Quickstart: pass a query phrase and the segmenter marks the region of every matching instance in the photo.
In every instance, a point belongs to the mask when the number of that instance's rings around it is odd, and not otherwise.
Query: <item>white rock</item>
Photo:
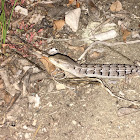
[[[25,133],[25,139],[30,139],[31,135],[31,133]]]
[[[28,128],[25,124],[23,127],[23,129],[27,129]]]
[[[72,122],[75,126],[77,123],[74,119]]]
[[[52,102],[48,102],[47,104],[50,108],[51,107],[53,106],[52,103]]]
[[[35,118],[32,123],[33,126],[36,126],[37,122],[37,120]]]
[[[81,9],[79,8],[72,10],[67,13],[66,13],[65,17],[65,21],[68,26],[70,26],[70,27],[74,33],[75,32],[78,30],[78,26],[79,20],[81,13]]]
[[[40,102],[40,98],[36,93],[36,96],[28,96],[29,103],[34,103],[34,107],[37,108],[35,107],[39,107]]]
[[[15,7],[15,12],[17,12],[23,15],[27,16],[28,14],[28,10],[18,5],[18,6]]]
[[[106,32],[105,32],[98,34],[97,34],[94,36],[96,40],[100,40],[101,41],[110,39],[114,38],[118,35],[116,31],[115,30],[111,30]]]
[[[57,82],[56,84],[56,88],[57,90],[61,90],[66,89],[66,86],[63,84]]]
[[[140,38],[140,33],[137,31],[133,31],[131,32],[132,38]]]

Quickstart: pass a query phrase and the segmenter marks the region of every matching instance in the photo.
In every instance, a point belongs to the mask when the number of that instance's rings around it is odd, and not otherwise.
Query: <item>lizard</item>
[[[51,63],[65,71],[66,71],[77,77],[87,77],[104,78],[124,78],[128,75],[132,75],[135,74],[139,76],[140,76],[140,66],[135,65],[123,64],[103,64],[81,65],[77,63],[73,59],[66,55],[60,54],[59,53],[54,55],[49,56],[49,59]]]

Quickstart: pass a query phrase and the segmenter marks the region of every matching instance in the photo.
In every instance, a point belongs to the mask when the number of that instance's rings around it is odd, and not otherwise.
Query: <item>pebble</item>
[[[25,139],[29,139],[31,137],[31,133],[25,133]]]
[[[77,123],[74,119],[72,122],[75,126]]]
[[[36,126],[37,122],[37,120],[35,118],[32,123],[33,126]]]
[[[66,13],[65,14],[65,21],[67,25],[71,28],[73,32],[76,32],[78,30],[78,26],[81,13],[81,9],[79,8],[72,10]]]
[[[39,107],[40,102],[40,98],[36,93],[36,96],[28,96],[29,103],[34,103],[34,108]]]
[[[51,107],[53,106],[52,103],[52,102],[48,102],[47,104],[50,108]]]
[[[117,37],[118,34],[117,33],[115,30],[111,30],[109,31],[97,34],[94,36],[96,40],[98,40],[102,41],[111,39]]]
[[[33,15],[32,15],[31,19],[28,21],[32,24],[35,23],[35,24],[40,21],[44,18],[46,17],[39,14],[35,14]]]
[[[59,90],[65,89],[67,87],[65,85],[57,82],[56,85],[56,89]]]
[[[27,129],[28,128],[25,124],[23,127],[23,129]]]
[[[28,10],[18,5],[15,7],[15,12],[17,12],[23,15],[27,16],[28,14]]]

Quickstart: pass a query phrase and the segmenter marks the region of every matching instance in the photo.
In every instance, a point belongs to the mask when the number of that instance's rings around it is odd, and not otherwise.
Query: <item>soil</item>
[[[101,79],[106,87],[110,89],[113,94],[119,96],[117,97],[111,96],[107,90],[100,84],[90,82],[85,84],[81,83],[74,84],[74,87],[70,85],[66,85],[66,82],[62,80],[60,83],[50,76],[48,76],[42,80],[38,80],[30,84],[31,85],[30,92],[26,95],[20,95],[20,96],[9,111],[5,113],[1,103],[0,139],[3,140],[140,140],[140,114],[139,110],[140,92],[140,79],[133,77],[126,81],[126,79]],[[96,45],[93,49],[89,51],[82,63],[93,64],[95,63],[131,64],[135,61],[140,59],[140,47],[139,42],[135,44],[123,45],[107,47],[106,45]],[[67,54],[75,60],[77,60],[84,51],[89,45],[83,41],[77,42],[79,41],[54,41],[43,46],[40,48],[44,51],[54,48],[58,49],[63,54]],[[121,2],[126,13],[125,14],[130,21],[129,30],[138,30],[139,21],[140,17],[133,19],[132,15],[140,16],[140,4],[139,0],[126,0]],[[82,11],[79,23],[79,30],[75,33],[73,32],[66,26],[60,31],[55,34],[56,39],[61,38],[81,38],[84,29],[92,22],[93,22],[89,15]],[[101,0],[95,4],[98,6],[102,6],[106,11],[114,1],[103,1]],[[36,94],[40,99],[39,106],[35,108],[35,104],[29,101],[29,97],[36,97]],[[52,34],[53,28],[49,27],[46,27],[47,32],[42,34],[48,37],[55,36]],[[29,10],[43,11],[51,8],[40,6],[34,7],[37,9],[31,9]],[[123,42],[122,36],[120,34],[119,37],[111,40],[110,42]],[[100,57],[97,59],[92,56],[94,50],[100,53]],[[47,17],[48,25],[51,25],[51,20],[53,16],[50,11],[50,18]],[[54,8],[58,9],[62,6],[59,2],[56,3]],[[128,36],[127,41],[136,40]],[[36,24],[36,30],[40,28]],[[74,5],[69,8],[73,10]],[[22,58],[20,55],[16,59]],[[68,11],[65,7],[64,11]],[[138,104],[134,104],[135,100]],[[82,2],[83,5],[87,3]],[[120,97],[125,98],[123,99],[119,98]],[[113,22],[117,22],[118,20]]]

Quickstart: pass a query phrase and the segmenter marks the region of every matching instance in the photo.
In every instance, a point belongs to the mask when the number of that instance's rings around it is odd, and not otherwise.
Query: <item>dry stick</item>
[[[117,95],[116,95],[112,92],[111,91],[107,86],[106,87],[102,80],[98,79],[95,79],[99,82],[100,82],[102,87],[112,96],[118,99],[126,101],[131,103],[135,105],[140,105],[140,101],[134,100],[134,101],[129,99],[123,98],[125,97],[121,97]]]
[[[39,1],[37,2],[36,2],[30,5],[32,6],[29,7],[34,6],[38,4],[52,4],[58,2],[56,1]]]
[[[8,113],[9,111],[15,103],[21,94],[21,92],[19,92],[15,93],[15,94],[12,98],[6,110]]]
[[[82,80],[88,80],[92,82],[98,82],[102,85],[100,86],[103,87],[111,96],[121,100],[126,101],[135,105],[140,105],[140,101],[127,99],[123,97],[116,95],[108,88],[110,87],[105,86],[104,82],[100,79],[98,78],[87,78]],[[53,80],[59,83],[62,83],[60,81],[62,80],[59,81],[57,80],[53,77]],[[65,85],[67,88],[74,89],[72,87]],[[75,79],[77,78],[72,78],[72,79],[77,81],[78,80],[82,78]]]
[[[41,127],[41,124],[40,124],[35,132],[33,136],[33,139],[31,140],[34,140],[37,134]]]
[[[81,39],[72,38],[68,39],[69,38],[61,39],[63,38],[55,39],[53,37],[47,38],[42,37],[38,36],[34,36],[37,38],[43,39],[49,41],[47,42],[56,41],[60,41],[58,42],[65,41],[71,41],[69,40],[76,41],[81,41],[94,40],[96,38],[92,37],[89,37]]]
[[[88,51],[94,47],[94,45],[99,44],[106,45],[107,46],[111,46],[109,47],[113,46],[120,45],[132,44],[139,43],[140,41],[140,40],[136,40],[134,41],[129,41],[125,43],[126,42],[120,42],[112,43],[101,41],[103,42],[99,41],[93,42],[84,52],[79,58],[78,60],[80,60],[85,56]]]

